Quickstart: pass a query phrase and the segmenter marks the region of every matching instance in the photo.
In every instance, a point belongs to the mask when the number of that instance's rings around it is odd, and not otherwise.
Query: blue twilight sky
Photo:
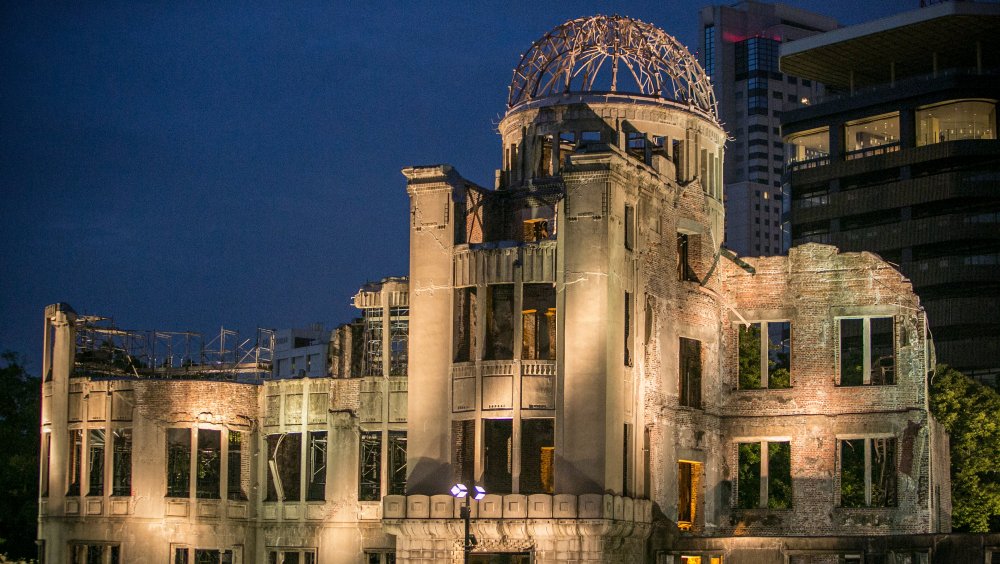
[[[451,163],[466,177],[490,187],[501,156],[495,126],[503,113],[511,71],[532,41],[565,20],[595,13],[619,13],[655,23],[695,50],[701,1],[565,2],[260,2],[163,0],[116,2],[5,2],[0,5],[0,302],[0,349],[23,353],[32,372],[40,371],[42,313],[46,303],[69,302],[78,312],[111,316],[122,328],[215,331],[222,325],[250,334],[257,326],[283,328],[319,322],[331,327],[355,316],[349,300],[363,282],[407,273],[407,199],[400,169],[411,164]],[[919,1],[793,0],[787,3],[833,16],[845,25],[917,8]]]

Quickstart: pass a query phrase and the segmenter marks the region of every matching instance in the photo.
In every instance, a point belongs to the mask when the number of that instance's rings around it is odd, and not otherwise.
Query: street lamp
[[[478,544],[474,535],[470,534],[470,519],[471,515],[470,506],[470,499],[481,500],[486,494],[485,489],[477,485],[473,486],[472,492],[463,483],[458,483],[453,486],[450,491],[453,496],[459,499],[465,498],[465,503],[460,509],[461,516],[464,520],[465,529],[464,550],[464,562],[468,564],[470,550]]]

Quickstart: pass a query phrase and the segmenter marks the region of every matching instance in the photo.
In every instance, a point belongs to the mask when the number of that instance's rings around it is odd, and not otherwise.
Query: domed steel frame
[[[697,61],[681,43],[658,27],[628,17],[599,15],[569,21],[555,28],[536,41],[522,57],[514,72],[508,99],[508,108],[512,109],[524,103],[560,94],[620,92],[619,73],[625,71],[634,83],[626,88],[637,88],[639,92],[622,92],[666,99],[694,106],[717,121],[716,100],[708,78]],[[595,84],[603,69],[611,73],[602,79],[606,83],[610,79],[610,90],[595,90]]]

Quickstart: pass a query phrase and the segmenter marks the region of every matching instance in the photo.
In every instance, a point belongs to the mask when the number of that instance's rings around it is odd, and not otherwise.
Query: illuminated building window
[[[696,522],[698,502],[698,495],[701,477],[702,466],[699,462],[683,461],[678,461],[678,515],[677,519],[678,527],[682,530],[690,530]]]
[[[542,218],[525,219],[522,223],[522,238],[523,242],[533,242],[545,240],[550,237],[549,220]]]
[[[844,128],[845,158],[849,160],[877,155],[895,151],[899,149],[899,127],[900,121],[898,112],[863,119],[845,124]]]
[[[327,472],[328,449],[327,431],[312,431],[308,433],[309,451],[307,462],[308,466],[307,473],[307,501],[325,501],[326,476]]]
[[[525,360],[555,360],[555,324],[556,318],[555,287],[550,284],[525,284],[523,290],[522,313],[522,345],[521,358]]]
[[[554,454],[554,418],[537,418],[535,419],[522,419],[521,424],[521,463],[519,489],[519,493],[523,494],[546,493],[550,494],[554,493],[554,476],[553,472]]]
[[[220,495],[221,463],[221,431],[210,429],[197,429],[197,436],[198,445],[197,462],[196,487],[196,496],[201,499],[219,499]]]
[[[301,500],[301,489],[300,485],[301,469],[301,456],[302,438],[301,433],[285,433],[267,435],[268,460],[267,458],[268,476],[269,475],[266,501],[285,501],[296,502]]]
[[[895,348],[894,319],[890,317],[865,317],[863,318],[842,318],[838,320],[839,334],[839,361],[840,373],[839,382],[840,386],[887,385],[895,384]]]
[[[112,439],[113,456],[112,461],[113,466],[112,473],[112,496],[130,496],[132,481],[132,429],[127,428],[113,430]]]
[[[190,497],[191,433],[191,428],[172,428],[167,430],[167,497]]]
[[[974,100],[952,101],[916,110],[917,137],[915,145],[920,146],[950,141],[968,139],[997,139],[996,130],[996,104],[988,101]]]
[[[763,442],[738,443],[737,507],[748,509],[754,508],[787,509],[792,506],[792,489],[790,469],[790,442]]]
[[[777,389],[790,387],[790,321],[765,321],[738,325],[738,372],[740,389],[759,389],[764,388]],[[767,338],[763,339],[764,334]]]
[[[897,506],[896,483],[896,438],[862,438],[839,440],[839,448],[840,507],[893,507]]]
[[[246,500],[249,486],[249,473],[250,461],[249,452],[245,453],[243,447],[245,441],[246,433],[232,430],[228,432],[227,497],[231,500]]]
[[[512,492],[512,419],[483,419],[483,480],[485,489],[489,492],[501,494]]]
[[[701,408],[701,343],[697,340],[680,337],[679,342],[679,381],[680,405],[690,407]]]
[[[360,437],[360,456],[359,501],[377,501],[381,499],[381,461],[382,433],[378,431],[362,431]]]
[[[121,558],[121,549],[119,544],[101,542],[85,541],[79,541],[70,543],[68,547],[70,564],[119,564],[124,561]]]
[[[233,550],[195,548],[176,545],[172,547],[172,564],[233,564],[234,560]]]
[[[315,564],[317,561],[315,549],[285,548],[267,548],[267,564]]]

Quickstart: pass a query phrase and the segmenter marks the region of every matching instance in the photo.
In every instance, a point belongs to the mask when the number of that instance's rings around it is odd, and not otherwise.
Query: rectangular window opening
[[[690,407],[701,408],[701,379],[702,375],[701,358],[701,341],[681,337],[679,341],[679,361],[680,373],[679,377],[680,393],[680,405]]]
[[[500,494],[511,493],[512,487],[512,419],[483,419],[484,433],[483,469],[484,487],[489,492]]]
[[[477,318],[476,307],[477,301],[475,287],[458,288],[455,292],[455,314],[457,318],[454,331],[455,353],[454,358],[455,362],[468,362],[475,359]]]
[[[91,429],[88,434],[88,496],[104,496],[105,443],[105,430],[101,429]]]
[[[301,432],[267,435],[268,458],[267,462],[269,479],[266,501],[289,501],[294,502],[301,501],[301,464],[300,460],[302,443]]]
[[[245,441],[246,433],[237,431],[229,431],[228,439],[227,497],[231,500],[239,501],[248,500],[250,460],[249,452],[244,452],[243,446]]]
[[[678,516],[677,520],[678,526],[681,530],[690,530],[696,522],[698,502],[698,494],[701,477],[701,463],[686,461],[678,461]]]
[[[553,471],[554,457],[554,418],[539,418],[537,419],[523,419],[521,423],[521,466],[519,488],[521,494],[554,493],[554,475]]]
[[[362,431],[360,437],[360,465],[359,488],[359,501],[379,501],[381,497],[381,467],[382,435],[381,431]]]
[[[521,358],[525,360],[555,360],[555,332],[556,308],[555,287],[550,284],[525,284],[523,291],[522,318],[522,345]]]
[[[895,346],[894,319],[890,317],[867,317],[865,318],[847,318],[839,319],[840,341],[839,345],[840,367],[840,386],[879,385],[895,385]]]
[[[167,497],[190,497],[191,432],[191,428],[169,428],[167,432]]]
[[[327,431],[310,431],[308,435],[309,447],[307,485],[307,501],[321,501],[325,500],[326,481],[328,452]]]
[[[690,253],[693,237],[683,233],[677,233],[677,272],[678,280],[683,281],[692,281],[697,282],[699,280],[692,267]]]
[[[212,429],[198,429],[198,445],[196,494],[199,499],[220,499],[221,464],[221,431]]]
[[[132,428],[116,429],[113,433],[113,473],[112,496],[131,496],[132,468]]]
[[[407,460],[407,436],[406,431],[389,431],[389,488],[388,495],[405,495],[406,488]]]
[[[486,360],[513,360],[513,325],[514,321],[513,314],[513,292],[514,286],[511,284],[489,285],[489,310],[487,314],[486,354]]]

